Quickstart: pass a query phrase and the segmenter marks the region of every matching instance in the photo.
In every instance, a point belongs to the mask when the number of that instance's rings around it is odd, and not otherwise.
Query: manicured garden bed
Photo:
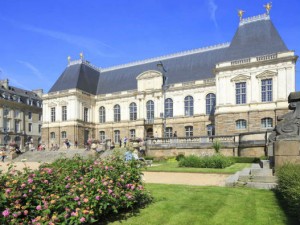
[[[199,168],[183,167],[179,167],[178,162],[175,160],[171,160],[167,161],[164,161],[152,164],[154,165],[146,168],[145,171],[165,172],[180,172],[199,173],[217,173],[228,174],[232,174],[243,169],[244,168],[249,167],[252,165],[249,163],[236,163],[228,167],[220,169],[208,168]]]
[[[154,198],[154,202],[138,213],[130,216],[128,218],[110,223],[107,225],[115,225],[119,224],[126,225],[156,225],[160,224],[167,225],[251,225],[255,224],[260,225],[296,225],[297,223],[288,218],[280,207],[275,196],[274,192],[266,190],[262,190],[243,188],[205,187],[175,185],[146,184],[146,187],[151,193]]]

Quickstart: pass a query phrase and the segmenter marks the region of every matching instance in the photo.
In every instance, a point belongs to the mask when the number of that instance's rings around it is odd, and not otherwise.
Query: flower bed
[[[0,176],[1,199],[0,206],[1,215],[0,220],[1,224],[33,224],[38,225],[47,224],[51,225],[64,224],[91,224],[117,214],[121,211],[137,208],[150,202],[152,197],[145,190],[141,181],[141,172],[136,161],[124,162],[121,158],[113,157],[104,161],[84,160],[78,157],[73,159],[60,159],[51,164],[42,165],[39,170],[33,171],[26,169],[23,173],[11,170]]]

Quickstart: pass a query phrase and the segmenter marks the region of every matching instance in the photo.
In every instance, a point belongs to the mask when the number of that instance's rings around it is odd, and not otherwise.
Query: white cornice
[[[252,16],[254,17],[249,17],[245,18],[240,21],[239,26],[243,26],[242,25],[258,21],[263,20],[270,20],[270,16],[267,14],[260,14],[262,15]]]
[[[88,66],[98,71],[99,73],[101,70],[101,68],[91,64],[90,62],[83,59],[78,59],[80,60],[75,60],[71,61],[68,63],[68,67],[74,65],[79,64],[83,64]]]

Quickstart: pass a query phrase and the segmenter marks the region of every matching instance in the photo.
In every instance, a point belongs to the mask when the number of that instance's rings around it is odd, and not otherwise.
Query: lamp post
[[[167,83],[167,78],[166,73],[167,71],[164,66],[162,62],[161,61],[157,63],[157,68],[158,66],[159,70],[161,70],[163,78],[162,90],[163,94],[163,136],[165,139],[166,135],[166,121],[165,104],[166,97]]]

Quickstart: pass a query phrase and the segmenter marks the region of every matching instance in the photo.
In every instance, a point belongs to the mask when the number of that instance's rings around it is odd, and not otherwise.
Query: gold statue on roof
[[[267,5],[264,5],[265,10],[266,8],[267,14],[268,16],[269,14],[269,13],[272,7],[272,2],[269,3],[265,4]]]
[[[82,51],[80,54],[80,59],[83,60],[84,56]]]
[[[242,10],[238,10],[238,15],[240,19],[241,20],[242,20],[243,14],[246,12]]]
[[[68,63],[70,63],[71,59],[71,57],[69,56],[66,58],[68,59]]]

